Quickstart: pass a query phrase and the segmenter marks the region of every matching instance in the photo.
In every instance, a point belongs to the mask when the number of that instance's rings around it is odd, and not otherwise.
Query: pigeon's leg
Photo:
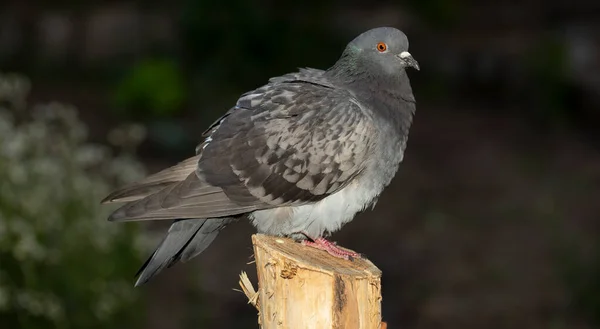
[[[337,246],[336,243],[329,241],[324,238],[320,237],[320,238],[308,240],[303,240],[302,243],[303,245],[319,249],[325,251],[331,255],[338,258],[342,258],[347,260],[351,260],[354,258],[361,258],[360,254],[349,250],[343,249]]]

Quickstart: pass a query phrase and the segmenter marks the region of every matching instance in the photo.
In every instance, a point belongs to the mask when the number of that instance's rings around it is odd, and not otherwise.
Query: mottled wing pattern
[[[363,170],[368,159],[375,131],[370,117],[348,91],[336,88],[321,77],[320,70],[303,69],[296,73],[272,79],[267,85],[241,96],[235,107],[218,120],[204,133],[205,139],[197,148],[198,161],[196,170],[183,179],[141,199],[128,203],[110,216],[112,220],[168,219],[224,217],[286,204],[297,205],[320,200],[344,187]]]
[[[272,79],[270,84],[242,95],[235,107],[221,121],[220,125],[213,127],[208,143],[202,145],[197,174],[212,185],[221,186],[232,199],[242,201],[253,197],[271,206],[286,204],[298,204],[320,200],[337,191],[359,174],[367,161],[374,131],[371,119],[347,91],[341,90],[319,80],[309,80],[303,75],[312,71],[303,70],[299,73]],[[240,192],[239,181],[244,185]]]

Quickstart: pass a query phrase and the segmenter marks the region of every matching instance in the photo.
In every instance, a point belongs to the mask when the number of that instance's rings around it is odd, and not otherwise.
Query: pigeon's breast
[[[356,214],[369,206],[374,204],[382,189],[379,184],[375,184],[368,176],[360,176],[338,192],[329,196],[318,202],[309,204],[256,211],[249,216],[259,233],[280,236],[287,236],[299,239],[305,239],[304,233],[312,238],[326,236],[338,230],[345,224],[352,220]]]

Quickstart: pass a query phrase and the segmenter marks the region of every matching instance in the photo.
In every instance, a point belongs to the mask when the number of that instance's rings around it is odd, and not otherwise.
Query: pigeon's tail
[[[166,236],[154,252],[142,266],[136,274],[138,278],[134,286],[138,286],[147,282],[164,269],[172,266],[179,261],[185,262],[204,251],[214,240],[221,229],[236,219],[231,217],[223,218],[195,219],[186,219],[174,221],[170,228]]]

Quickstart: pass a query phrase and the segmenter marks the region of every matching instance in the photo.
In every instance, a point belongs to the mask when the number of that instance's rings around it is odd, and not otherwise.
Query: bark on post
[[[272,237],[263,235],[253,235],[252,239],[254,247],[259,284],[258,292],[254,292],[247,278],[240,281],[243,290],[259,311],[259,322],[262,329],[334,329],[376,329],[385,328],[385,324],[381,322],[381,271],[366,259],[356,259],[351,261],[335,258],[320,250],[303,246],[289,239]]]

